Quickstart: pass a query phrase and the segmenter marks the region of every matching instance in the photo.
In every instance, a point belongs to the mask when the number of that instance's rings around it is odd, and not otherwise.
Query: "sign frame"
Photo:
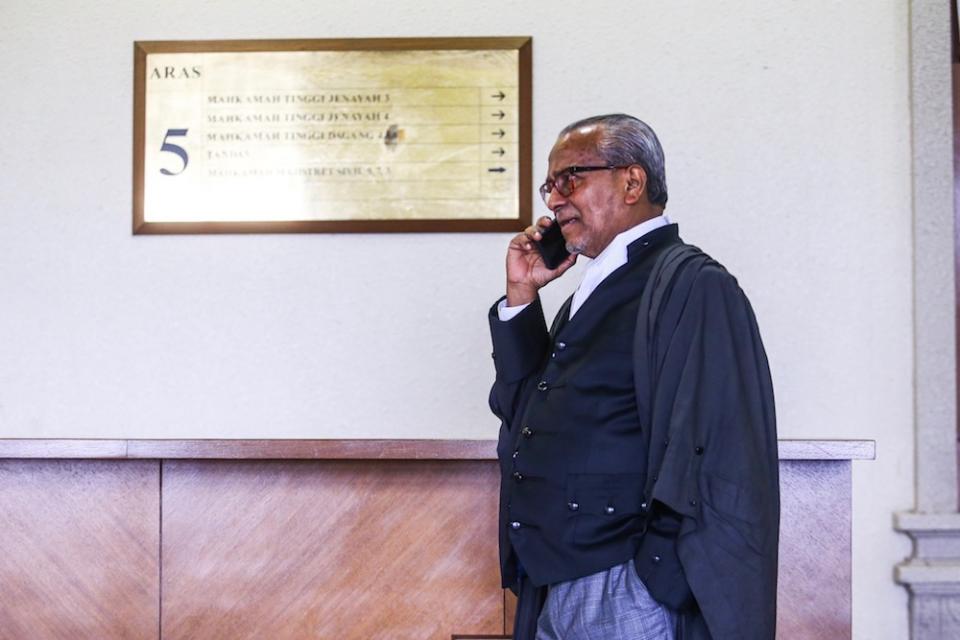
[[[471,232],[512,232],[521,230],[532,221],[533,206],[532,152],[532,37],[508,37],[382,38],[171,41],[134,41],[133,141],[133,235],[180,234],[296,233]],[[427,51],[436,50],[514,50],[518,51],[517,104],[517,148],[518,192],[516,217],[507,218],[433,218],[314,220],[250,220],[248,216],[241,220],[153,221],[145,221],[146,119],[148,59],[149,54],[237,52],[241,53],[325,51],[349,52]]]

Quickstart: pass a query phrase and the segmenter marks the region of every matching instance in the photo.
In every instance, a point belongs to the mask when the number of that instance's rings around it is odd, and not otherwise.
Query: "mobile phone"
[[[545,231],[541,231],[542,239],[535,243],[543,259],[545,266],[549,269],[555,269],[570,255],[566,248],[566,242],[561,232],[560,225],[555,220]]]

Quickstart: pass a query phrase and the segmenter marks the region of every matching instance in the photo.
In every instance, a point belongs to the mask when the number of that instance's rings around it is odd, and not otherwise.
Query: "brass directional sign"
[[[518,231],[531,220],[530,38],[419,39],[135,42],[134,233],[190,233],[380,231]]]

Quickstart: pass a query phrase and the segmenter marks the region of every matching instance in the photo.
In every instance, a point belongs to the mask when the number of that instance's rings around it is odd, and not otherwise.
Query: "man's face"
[[[624,176],[621,170],[604,170],[580,174],[574,177],[574,190],[567,198],[555,189],[550,193],[547,203],[561,227],[568,251],[594,258],[610,243],[615,236],[629,226],[624,223]],[[586,127],[565,135],[557,141],[549,156],[548,178],[553,178],[562,171],[573,166],[602,166],[607,164],[599,155],[597,148],[600,132],[598,127]]]

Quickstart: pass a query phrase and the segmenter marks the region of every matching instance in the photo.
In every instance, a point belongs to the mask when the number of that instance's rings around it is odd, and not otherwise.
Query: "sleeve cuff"
[[[500,321],[507,322],[511,320],[528,307],[530,303],[528,303],[512,307],[507,306],[507,302],[505,298],[497,302],[497,312]]]

